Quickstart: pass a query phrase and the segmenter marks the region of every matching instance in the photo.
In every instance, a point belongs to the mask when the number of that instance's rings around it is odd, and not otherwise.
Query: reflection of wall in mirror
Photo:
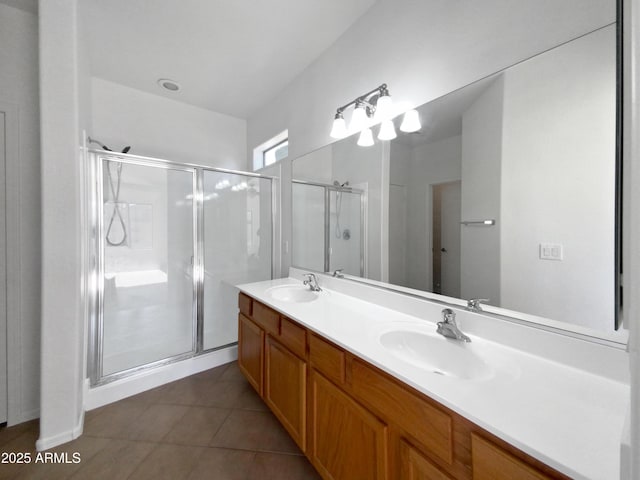
[[[292,176],[294,180],[310,181],[318,183],[332,184],[334,179],[332,170],[333,160],[332,147],[326,147],[317,150],[298,158],[293,162],[292,169]]]
[[[425,290],[432,290],[431,200],[428,190],[432,185],[462,179],[462,220],[496,219],[494,227],[461,227],[461,298],[488,297],[493,305],[608,331],[613,308],[613,235],[615,87],[615,27],[611,26],[576,40],[507,70],[495,78],[461,114],[461,134],[419,144],[420,137],[391,142],[390,181],[395,192],[391,199],[390,212],[407,212],[406,227],[390,218],[391,229],[404,228],[404,232],[390,231],[390,282]],[[564,245],[565,258],[561,261],[540,260],[539,245],[546,242]],[[397,205],[401,201],[400,188],[407,188],[405,205]]]
[[[466,221],[499,218],[501,202],[500,193],[502,135],[503,131],[502,106],[503,102],[503,76],[499,76],[462,115],[462,165],[461,169],[462,193],[461,220]],[[488,298],[492,305],[501,305],[500,284],[500,235],[501,223],[497,222],[496,226],[488,227],[465,226],[461,230],[461,298]]]
[[[412,146],[397,142],[391,142],[391,181],[396,194],[390,196],[390,234],[390,250],[389,254],[390,272],[390,283],[407,286],[421,290],[432,291],[432,240],[431,236],[432,208],[432,185],[459,180],[461,164],[461,139],[460,134],[430,142]],[[404,208],[406,212],[406,232],[391,231],[399,228],[403,221],[393,217]],[[400,197],[397,190],[401,187],[406,188],[406,205],[402,206],[397,204]],[[396,264],[402,261],[406,267],[405,271]]]
[[[294,227],[292,233],[292,265],[302,268],[318,271],[324,271],[325,247],[325,189],[318,186],[292,183],[292,219]]]
[[[614,307],[614,212],[615,92],[615,26],[610,26],[562,46],[508,70],[505,77],[504,130],[502,181],[502,303],[504,307],[600,329],[611,330]],[[560,261],[540,260],[539,244],[544,242],[558,243],[564,245],[564,259]]]

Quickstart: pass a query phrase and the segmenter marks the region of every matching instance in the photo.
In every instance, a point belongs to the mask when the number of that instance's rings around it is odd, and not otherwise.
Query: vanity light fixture
[[[405,114],[402,122],[400,128],[401,131],[407,133],[411,133],[419,131],[421,127],[420,119],[417,110],[408,110]]]
[[[361,131],[357,144],[360,146],[370,146],[374,145],[374,142],[372,132],[370,128],[366,128]]]
[[[343,138],[347,136],[348,130],[342,112],[338,112],[335,116],[332,128],[330,135],[333,138]]]
[[[355,106],[349,126],[349,130],[355,132],[363,130],[367,126],[368,120],[371,116],[371,112],[370,107],[368,107],[364,100],[358,99],[356,102]]]
[[[383,84],[378,87],[360,96],[337,109],[330,134],[332,138],[342,139],[352,133],[361,132],[357,143],[361,146],[370,146],[374,144],[373,135],[370,128],[373,123],[381,123],[377,138],[381,140],[391,140],[397,137],[394,124],[392,120],[394,115],[392,102],[387,85]],[[400,129],[405,132],[415,132],[421,128],[418,112],[414,110],[406,112]],[[355,106],[348,128],[343,114],[346,109],[351,106]]]
[[[352,133],[366,131],[373,122],[379,122],[390,118],[392,111],[392,101],[386,84],[383,84],[378,87],[360,96],[337,109],[330,135],[333,138],[343,138]],[[348,129],[343,114],[346,109],[354,105],[354,108]],[[364,138],[362,136],[358,143],[369,143],[369,136],[373,142],[372,133],[364,133]]]
[[[394,126],[393,121],[389,119],[382,121],[378,135],[378,139],[383,140],[391,140],[396,138],[397,136]]]

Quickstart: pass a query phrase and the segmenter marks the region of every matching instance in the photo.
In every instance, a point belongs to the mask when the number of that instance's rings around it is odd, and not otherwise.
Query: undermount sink
[[[310,290],[309,287],[301,285],[283,285],[270,288],[265,292],[275,300],[293,303],[302,303],[314,301],[318,298],[318,293]]]
[[[386,331],[379,336],[379,342],[386,350],[399,359],[439,375],[467,380],[485,380],[494,376],[495,370],[477,353],[475,343],[464,343],[456,340],[448,339],[434,332],[430,333],[424,328],[401,327]]]

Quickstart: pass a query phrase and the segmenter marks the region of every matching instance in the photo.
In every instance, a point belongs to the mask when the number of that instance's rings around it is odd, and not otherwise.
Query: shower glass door
[[[166,166],[159,166],[114,159],[101,159],[98,179],[101,198],[99,220],[101,261],[103,274],[100,280],[102,309],[101,322],[102,341],[98,343],[99,353],[98,376],[103,377],[185,354],[192,354],[196,348],[195,337],[196,306],[194,288],[195,226],[196,210],[193,203],[196,183],[195,169]]]
[[[202,350],[208,350],[218,348],[237,342],[238,338],[237,323],[237,284],[272,279],[272,187],[270,179],[237,173],[203,170],[203,243],[204,261]]]
[[[329,191],[329,266],[328,271],[334,271],[341,268],[343,273],[358,276],[363,276],[363,262],[361,233],[362,225],[362,208],[361,193],[336,189]]]

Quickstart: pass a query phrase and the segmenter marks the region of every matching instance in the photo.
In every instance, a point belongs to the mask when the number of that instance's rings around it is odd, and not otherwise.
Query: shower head
[[[340,181],[334,180],[333,185],[339,187],[341,186],[339,182]]]
[[[93,139],[90,137],[87,138],[87,139],[90,145],[92,143],[99,145],[103,150],[111,151],[113,151],[101,142],[95,139]]]
[[[114,151],[108,147],[101,142],[97,140],[90,137],[87,138],[89,144],[93,143],[99,145],[103,150],[110,151]],[[128,153],[131,148],[131,146],[125,146],[121,153],[125,154]]]

